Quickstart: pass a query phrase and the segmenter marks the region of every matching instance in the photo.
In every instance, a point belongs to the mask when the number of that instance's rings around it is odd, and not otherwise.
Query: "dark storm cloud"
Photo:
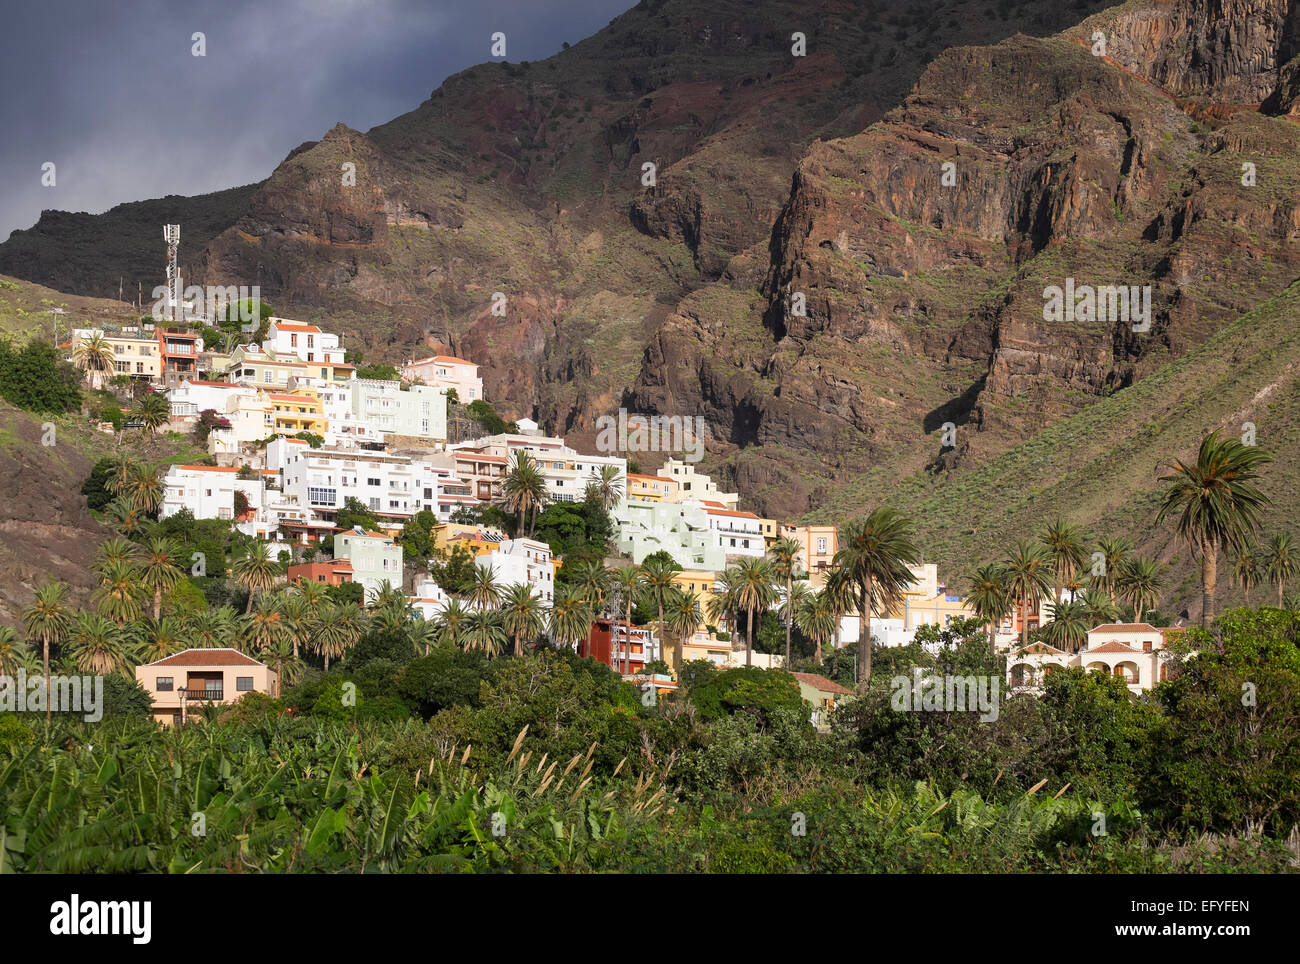
[[[540,60],[600,29],[635,0],[177,0],[22,0],[7,8],[0,43],[0,237],[33,224],[42,209],[100,212],[120,202],[176,194],[196,194],[261,180],[299,143],[317,139],[338,121],[364,131],[418,106],[446,76],[489,59],[490,35],[498,29],[507,33],[509,61]],[[57,186],[41,187],[42,164],[56,164]],[[192,34],[205,33],[206,57],[192,57]]]

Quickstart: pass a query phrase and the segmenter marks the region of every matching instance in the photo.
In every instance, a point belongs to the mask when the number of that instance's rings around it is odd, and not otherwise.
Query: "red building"
[[[287,580],[292,584],[300,579],[305,581],[318,582],[333,586],[353,582],[353,570],[350,560],[332,560],[325,562],[318,562],[289,566],[287,572]]]
[[[621,620],[615,622],[604,618],[594,620],[588,639],[579,643],[579,655],[597,660],[620,672],[634,674],[643,672],[647,662],[656,658],[655,643],[649,629],[632,626],[629,646],[627,624]]]
[[[167,331],[160,325],[157,331],[159,345],[161,372],[164,381],[174,381],[187,376],[193,377],[197,370],[198,354],[201,347],[200,336],[191,332]]]

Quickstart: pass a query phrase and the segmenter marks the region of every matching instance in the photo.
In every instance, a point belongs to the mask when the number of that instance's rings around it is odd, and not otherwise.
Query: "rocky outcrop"
[[[897,477],[936,464],[949,471],[988,457],[1097,397],[1131,382],[1283,288],[1300,270],[1295,225],[1300,203],[1295,125],[1251,110],[1214,110],[1214,97],[1266,100],[1276,88],[1293,16],[1290,3],[1186,3],[1128,4],[1052,39],[1017,37],[992,47],[950,49],[930,66],[902,106],[858,136],[813,145],[801,162],[767,250],[750,249],[755,262],[767,255],[766,271],[736,271],[683,301],[649,349],[632,399],[638,406],[661,411],[706,413],[722,438],[770,449],[772,458],[810,481],[801,487],[775,487],[760,512],[800,512],[804,493],[833,488],[841,474],[883,464]],[[1069,284],[1151,286],[1150,329],[1120,318],[1044,320],[1045,289]],[[939,429],[950,421],[963,436],[959,450],[936,463]],[[1095,56],[1084,41],[1099,29],[1111,39],[1110,56]],[[747,464],[768,461],[753,454],[725,465],[741,479]],[[1244,184],[1245,164],[1268,174]],[[861,499],[879,496],[868,484]]]

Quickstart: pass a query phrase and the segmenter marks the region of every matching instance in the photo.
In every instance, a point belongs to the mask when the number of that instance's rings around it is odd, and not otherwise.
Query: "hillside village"
[[[259,338],[236,338],[204,316],[121,327],[73,328],[62,349],[93,390],[113,383],[135,395],[166,397],[165,414],[145,430],[200,438],[208,457],[170,465],[161,479],[158,520],[218,520],[257,543],[281,568],[270,583],[360,587],[355,602],[366,608],[402,598],[411,616],[435,626],[445,622],[449,605],[495,610],[512,590],[536,601],[539,629],[549,627],[565,555],[531,532],[539,508],[593,502],[608,516],[610,553],[583,576],[591,587],[583,627],[567,641],[575,652],[602,661],[635,682],[650,682],[662,692],[676,688],[681,666],[700,659],[719,667],[785,665],[785,653],[754,652],[747,617],[769,613],[786,622],[786,592],[796,600],[789,628],[814,636],[813,623],[826,628],[816,649],[854,646],[862,636],[857,597],[833,585],[840,529],[758,516],[685,459],[669,453],[655,473],[639,472],[634,451],[582,452],[527,418],[507,425],[490,406],[476,362],[443,353],[412,359],[373,378],[351,361],[336,332],[271,314],[262,321]],[[1106,601],[1091,622],[1058,646],[1036,637],[1057,606],[1087,603],[1084,580],[1075,577],[1054,592],[1045,584],[1002,607],[996,618],[949,586],[934,564],[915,561],[899,591],[869,613],[869,634],[877,646],[904,647],[917,643],[937,653],[939,633],[956,624],[987,626],[1010,691],[1039,692],[1046,673],[1071,665],[1118,675],[1135,694],[1168,677],[1168,637],[1182,632],[1142,622],[1116,623],[1117,607]],[[607,578],[624,566],[639,574],[655,562],[666,567],[688,617],[632,622],[632,601]],[[484,597],[450,590],[432,563],[459,555],[472,560],[491,591]],[[816,719],[853,691],[819,673],[797,673]],[[735,575],[746,579],[745,563],[765,565],[768,587],[757,606],[736,605]],[[161,721],[179,720],[183,712],[154,689]],[[837,595],[841,600],[827,623],[812,601]],[[415,530],[428,551],[412,554],[409,535]]]

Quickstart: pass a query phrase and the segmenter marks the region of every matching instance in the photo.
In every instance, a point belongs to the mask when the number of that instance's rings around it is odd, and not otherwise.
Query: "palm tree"
[[[666,640],[664,614],[665,605],[674,586],[676,574],[680,571],[675,565],[660,557],[654,557],[645,559],[641,567],[641,582],[643,595],[656,607],[658,616],[657,628],[661,646]]]
[[[836,611],[833,595],[823,590],[819,592],[810,592],[804,595],[796,607],[795,619],[798,626],[805,636],[813,640],[815,645],[814,659],[817,667],[821,669],[823,646],[833,638],[838,628],[839,615]]]
[[[147,619],[141,627],[141,640],[144,658],[150,662],[162,659],[186,648],[181,621],[173,617],[169,616],[158,619]]]
[[[296,582],[294,587],[296,594],[302,598],[310,610],[314,611],[322,605],[328,596],[328,588],[324,583],[311,581],[300,578]]]
[[[1103,569],[1102,575],[1093,578],[1094,585],[1114,597],[1116,580],[1121,567],[1134,549],[1130,541],[1121,537],[1103,538],[1098,540],[1098,549],[1102,555]]]
[[[1282,532],[1272,536],[1264,556],[1264,566],[1269,579],[1276,585],[1278,608],[1282,608],[1284,592],[1287,581],[1295,574],[1297,551],[1293,538],[1289,533]]]
[[[285,684],[292,686],[298,681],[305,667],[300,658],[294,654],[292,645],[287,638],[279,638],[265,651],[261,653],[261,659],[276,672],[282,691]]]
[[[1093,588],[1081,595],[1078,601],[1083,605],[1086,618],[1091,626],[1115,622],[1120,618],[1120,610],[1111,596],[1099,588]]]
[[[1044,595],[1051,590],[1049,560],[1043,549],[1024,540],[1018,540],[1002,567],[1012,597],[1019,601],[1021,625],[1021,648],[1028,646],[1028,619],[1030,598]]]
[[[1254,586],[1258,585],[1261,576],[1259,554],[1253,543],[1248,543],[1239,548],[1234,565],[1234,572],[1243,589],[1245,605],[1249,607],[1249,593]]]
[[[642,582],[640,567],[634,565],[629,565],[610,570],[608,574],[610,585],[624,605],[625,609],[625,626],[630,640],[631,614],[634,598],[641,588]],[[622,671],[625,675],[630,669],[630,653],[624,658]]]
[[[1124,563],[1117,579],[1117,587],[1121,599],[1135,609],[1135,622],[1141,622],[1142,611],[1158,602],[1161,585],[1160,568],[1156,561],[1143,558],[1135,558]]]
[[[1063,602],[1065,583],[1072,579],[1079,567],[1083,565],[1085,558],[1084,540],[1078,528],[1061,519],[1057,519],[1048,527],[1040,538],[1047,551],[1055,576],[1055,593],[1054,598],[1058,603]]]
[[[432,647],[438,640],[439,630],[435,621],[422,618],[417,618],[411,621],[408,631],[412,643],[416,650],[426,656],[430,654]]]
[[[1089,627],[1086,607],[1080,601],[1056,602],[1052,607],[1052,618],[1043,629],[1045,637],[1049,643],[1057,648],[1071,653],[1076,652],[1086,643]]]
[[[143,590],[136,567],[128,562],[105,563],[101,576],[101,584],[92,595],[92,600],[102,614],[109,618],[119,627],[139,619],[142,611],[140,601]]]
[[[405,612],[408,605],[405,594],[400,587],[394,587],[390,580],[383,579],[372,603],[374,609],[393,607]]]
[[[187,631],[194,648],[216,648],[228,646],[232,639],[236,625],[234,611],[229,607],[223,607],[197,612],[190,617],[187,627]]]
[[[77,613],[69,637],[69,651],[80,671],[103,675],[111,674],[130,665],[131,635],[111,620],[92,612]]]
[[[599,613],[605,604],[609,589],[609,575],[600,563],[589,561],[577,561],[571,568],[567,582],[579,589],[594,612]]]
[[[833,568],[828,574],[821,591],[828,596],[828,603],[835,615],[834,647],[838,649],[840,645],[840,635],[844,616],[854,607],[854,589],[852,581],[844,570]]]
[[[768,610],[777,600],[777,592],[773,582],[774,575],[772,565],[766,558],[747,557],[741,559],[735,567],[737,603],[747,614],[746,649],[746,666],[752,665],[754,612]]]
[[[461,604],[459,600],[451,598],[437,615],[435,622],[436,632],[436,638],[439,644],[455,646],[460,645],[469,613]]]
[[[264,594],[258,601],[257,605],[244,619],[244,636],[254,653],[267,653],[282,639],[288,640],[288,628],[280,601],[277,597],[271,594]]]
[[[152,515],[161,505],[165,495],[165,486],[157,470],[137,465],[133,469],[123,491],[124,498],[143,515]]]
[[[589,637],[592,621],[592,615],[588,604],[580,591],[568,585],[557,584],[548,621],[548,632],[553,644],[560,648],[571,648]]]
[[[135,468],[136,463],[130,456],[118,454],[110,458],[109,473],[107,480],[107,485],[114,495],[121,495],[125,490],[127,484]]]
[[[359,611],[356,606],[339,607],[328,601],[320,610],[320,617],[311,638],[310,648],[324,659],[324,669],[328,674],[330,661],[343,658],[351,644],[348,629],[341,618],[342,614],[341,610]]]
[[[293,592],[284,594],[281,605],[287,635],[291,643],[293,659],[299,659],[302,651],[308,648],[315,631],[316,615],[317,608],[311,604],[307,596],[299,592]],[[305,585],[324,586],[320,583],[306,583]]]
[[[120,532],[130,537],[139,530],[144,520],[144,512],[133,504],[127,496],[123,496],[116,499],[105,507],[105,512],[109,519],[111,525]]]
[[[541,600],[526,583],[512,585],[506,589],[500,611],[502,615],[503,629],[514,639],[514,654],[517,658],[523,655],[523,643],[525,638],[534,639],[542,633],[544,621]]]
[[[168,423],[170,419],[170,409],[167,396],[158,392],[149,391],[141,396],[129,413],[130,417],[139,421],[146,440],[146,449],[149,441],[160,427]]]
[[[673,658],[674,672],[678,673],[682,664],[683,648],[685,639],[691,636],[699,626],[703,616],[699,594],[692,590],[684,590],[675,584],[666,604],[665,611],[666,626],[674,641],[674,653]]]
[[[20,642],[14,629],[8,626],[0,626],[0,674],[12,678],[16,675],[17,669],[21,664],[26,649]]]
[[[503,648],[507,638],[499,613],[489,610],[474,610],[469,613],[466,619],[465,628],[461,636],[462,644],[466,650],[482,650],[489,659],[496,655]]]
[[[153,595],[153,607],[152,618],[156,621],[161,618],[161,607],[163,594],[172,590],[184,575],[179,563],[181,551],[176,543],[165,537],[154,537],[149,540],[139,570],[141,582]]]
[[[88,337],[79,340],[73,351],[74,360],[77,366],[86,372],[92,388],[99,388],[103,381],[103,375],[114,372],[115,368],[115,357],[112,345],[102,333],[96,332]]]
[[[876,607],[881,606],[886,613],[900,600],[907,587],[917,581],[908,566],[920,563],[920,553],[910,539],[910,520],[892,508],[883,506],[874,510],[864,519],[847,524],[839,535],[839,548],[832,562],[835,566],[844,570],[857,591],[858,612],[861,629],[858,655],[859,691],[865,692],[870,683],[872,648],[870,622]]]
[[[617,506],[623,497],[623,490],[618,467],[614,465],[602,465],[594,472],[586,490],[586,498],[590,501],[598,504],[607,512]]]
[[[799,542],[789,537],[782,537],[775,540],[768,550],[768,554],[771,558],[775,578],[784,584],[784,597],[786,601],[784,617],[785,621],[785,667],[789,667],[791,663],[791,638],[796,604],[793,599],[793,587],[795,578],[800,578],[799,567],[799,554],[802,548]]]
[[[988,628],[990,655],[996,656],[996,626],[1013,607],[1012,594],[1004,571],[996,565],[986,564],[975,569],[968,579],[971,587],[967,594],[966,601],[973,609],[977,617],[986,623]]]
[[[536,462],[526,450],[518,449],[511,453],[511,459],[505,476],[502,481],[501,500],[503,507],[517,516],[520,528],[526,527],[527,536],[532,535],[538,511],[548,500],[546,480]]]
[[[466,600],[470,608],[481,611],[490,611],[495,609],[501,604],[502,590],[496,578],[494,569],[489,565],[475,564],[472,568],[470,588],[466,595]]]
[[[102,543],[97,554],[97,559],[91,568],[94,573],[102,578],[107,568],[113,564],[131,564],[135,562],[138,548],[137,544],[119,536],[115,536]]]
[[[741,609],[737,600],[737,574],[735,568],[729,568],[718,574],[713,587],[711,598],[707,601],[705,609],[708,619],[719,625],[726,625],[735,637],[739,636],[737,629]]]
[[[247,548],[245,554],[232,565],[232,572],[236,580],[249,593],[244,615],[252,613],[255,595],[260,592],[266,592],[273,586],[279,573],[279,564],[270,558],[270,545],[259,540],[251,543]]]
[[[1272,502],[1251,483],[1258,478],[1258,468],[1272,459],[1269,454],[1255,446],[1247,446],[1235,439],[1220,439],[1216,431],[1207,436],[1201,443],[1195,463],[1175,462],[1172,473],[1159,480],[1170,483],[1156,519],[1158,523],[1173,513],[1179,514],[1177,532],[1201,558],[1202,610],[1202,627],[1207,629],[1213,618],[1218,551],[1240,549],[1258,527],[1258,512]]]

